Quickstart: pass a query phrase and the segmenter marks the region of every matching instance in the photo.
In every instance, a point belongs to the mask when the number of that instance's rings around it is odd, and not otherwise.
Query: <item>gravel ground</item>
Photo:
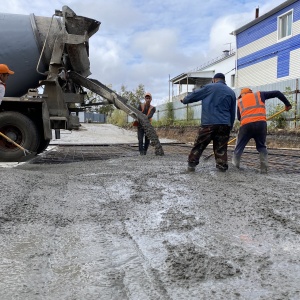
[[[24,163],[7,168],[0,167],[1,179],[0,232],[0,290],[1,300],[16,299],[28,300],[53,299],[156,299],[300,299],[300,173],[289,174],[276,172],[262,175],[252,168],[237,170],[232,167],[225,173],[216,171],[213,160],[202,161],[195,173],[186,173],[186,156],[176,154],[161,156],[150,155],[144,156],[122,157],[115,159],[54,165]],[[120,142],[119,129],[114,128],[107,136]],[[95,144],[99,134],[94,128],[84,125],[87,132],[93,128],[91,136]],[[132,133],[122,129],[122,139],[128,135],[128,143],[134,142]],[[79,142],[88,142],[88,138],[81,137]],[[98,143],[105,143],[103,136]],[[61,142],[66,142],[63,135]]]

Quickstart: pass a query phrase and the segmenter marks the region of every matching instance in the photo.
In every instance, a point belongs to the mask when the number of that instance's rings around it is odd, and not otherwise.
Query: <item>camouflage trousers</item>
[[[213,148],[215,156],[216,167],[220,169],[227,170],[228,168],[227,145],[230,135],[230,126],[226,125],[208,125],[206,126],[202,126],[200,127],[192,149],[189,155],[188,160],[189,166],[195,166],[199,164],[199,160],[203,152],[211,141],[213,141]]]

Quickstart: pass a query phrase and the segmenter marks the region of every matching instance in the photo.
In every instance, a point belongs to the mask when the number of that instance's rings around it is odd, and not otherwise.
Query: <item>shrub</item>
[[[112,124],[122,127],[126,126],[127,122],[127,115],[124,111],[117,109],[115,109],[112,113],[110,117],[109,117],[107,121]]]

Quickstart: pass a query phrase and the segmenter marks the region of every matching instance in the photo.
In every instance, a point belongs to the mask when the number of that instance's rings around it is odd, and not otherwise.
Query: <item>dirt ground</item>
[[[295,148],[300,148],[300,128],[292,130],[279,130],[270,132],[267,136],[267,143],[268,147]],[[198,131],[198,126],[184,127],[173,127],[161,127],[156,130],[159,136],[163,138],[168,138],[177,140],[186,143],[193,143],[195,138]],[[237,132],[231,132],[231,139],[236,137]],[[253,140],[250,140],[249,145],[254,146]]]
[[[137,155],[104,160],[51,165],[27,163],[0,167],[1,181],[0,230],[0,300],[81,299],[128,299],[132,300],[191,299],[284,299],[295,300],[300,298],[300,173],[271,172],[262,176],[256,169],[244,167],[238,170],[231,166],[226,173],[216,171],[213,160],[202,161],[194,174],[186,172],[186,155],[178,154],[155,156],[151,150],[148,156]],[[90,138],[96,143],[105,143],[103,129],[110,143],[118,141],[120,130],[112,127],[91,127],[85,125],[78,133],[72,133],[72,142],[87,143]],[[134,142],[132,132],[122,130],[122,139],[128,136],[129,143]],[[71,135],[62,135],[62,142],[67,142]],[[51,151],[58,141],[53,141]]]

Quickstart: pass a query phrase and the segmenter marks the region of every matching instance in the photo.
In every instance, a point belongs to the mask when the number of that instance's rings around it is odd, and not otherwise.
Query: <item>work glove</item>
[[[290,106],[286,106],[285,109],[285,111],[288,111],[293,108],[292,107],[290,104]]]

